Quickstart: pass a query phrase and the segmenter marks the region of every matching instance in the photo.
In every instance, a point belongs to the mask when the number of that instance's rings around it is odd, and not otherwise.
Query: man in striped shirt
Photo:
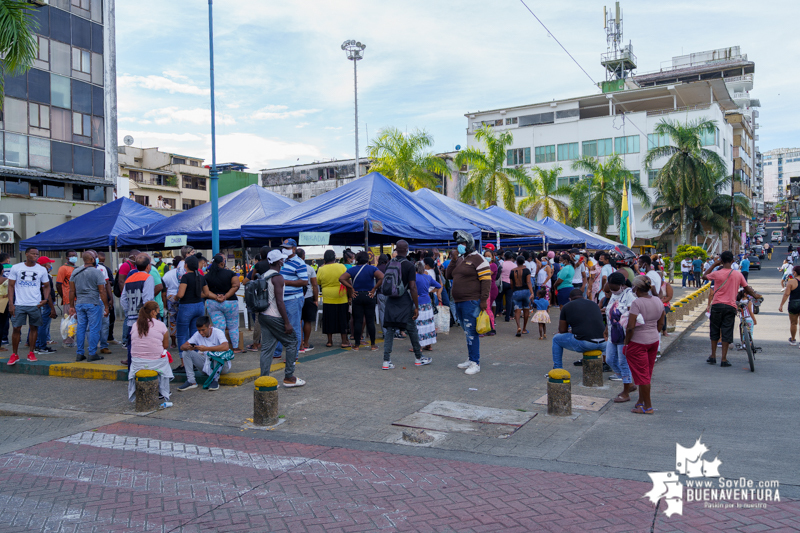
[[[491,274],[490,265],[483,256],[475,249],[473,237],[468,232],[459,230],[453,234],[458,246],[458,253],[451,251],[450,256],[450,262],[446,270],[447,279],[453,280],[452,298],[455,302],[457,319],[463,327],[466,337],[469,359],[457,366],[470,375],[480,372],[480,349],[479,337],[476,330],[476,324],[478,315],[487,309],[491,286]]]
[[[289,321],[297,335],[298,352],[302,343],[302,310],[304,302],[304,288],[309,284],[306,263],[296,254],[297,242],[290,238],[283,241],[281,248],[287,256],[280,273],[284,280],[284,294],[283,298]],[[272,357],[277,358],[281,357],[283,346],[279,343]]]

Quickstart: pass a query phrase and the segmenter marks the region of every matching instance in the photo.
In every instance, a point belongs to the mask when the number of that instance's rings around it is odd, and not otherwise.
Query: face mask
[[[486,261],[491,261],[491,255],[485,255],[485,258],[488,260]]]
[[[623,293],[624,290],[621,286],[621,288],[615,291],[610,291],[615,295],[619,295]]]
[[[161,259],[159,258],[155,258],[154,261],[155,264],[159,264],[161,261]]]
[[[99,265],[99,258],[95,258],[95,265]]]
[[[462,255],[466,253],[466,249],[465,245],[458,244],[457,249],[458,253]]]
[[[77,256],[73,256],[73,257],[68,258],[68,262],[72,264],[76,264],[77,262]]]
[[[576,262],[580,260],[580,255],[576,255],[578,254],[574,255],[574,259]]]

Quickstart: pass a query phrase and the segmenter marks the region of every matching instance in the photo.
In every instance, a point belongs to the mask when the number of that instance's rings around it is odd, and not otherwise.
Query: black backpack
[[[112,288],[114,296],[120,299],[121,295],[120,278],[120,273],[119,268],[113,281],[113,288]],[[131,270],[129,270],[129,275],[133,270],[133,264]],[[121,269],[122,264],[120,268]]]
[[[257,276],[245,286],[245,305],[254,312],[259,313],[268,309],[271,302],[269,298],[269,279],[278,274],[278,272],[272,270],[262,276]]]
[[[391,260],[388,264],[385,272],[382,287],[382,292],[385,296],[393,298],[398,298],[404,295],[406,291],[406,287],[402,279],[402,266],[403,260]]]

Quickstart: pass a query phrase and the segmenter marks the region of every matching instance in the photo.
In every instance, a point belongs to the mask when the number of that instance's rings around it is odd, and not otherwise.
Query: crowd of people
[[[320,316],[326,347],[379,350],[378,337],[383,337],[383,369],[392,370],[395,339],[409,338],[416,367],[430,365],[442,318],[465,333],[467,359],[456,366],[470,376],[481,371],[481,338],[497,335],[496,320],[515,321],[514,335],[521,338],[536,323],[540,342],[546,340],[553,307],[559,307],[557,330],[551,337],[553,368],[562,368],[564,349],[580,353],[599,349],[604,355],[604,367],[623,387],[614,402],[631,402],[630,393],[639,391],[634,413],[653,414],[650,383],[673,294],[661,255],[624,258],[613,252],[590,253],[576,249],[558,252],[499,251],[492,243],[479,250],[469,232],[455,232],[456,247],[445,254],[436,249],[411,251],[406,240],[397,241],[392,252],[371,260],[370,253],[346,250],[339,259],[332,250],[326,251],[320,264],[305,261],[305,253],[293,238],[284,240],[278,248],[262,247],[252,264],[238,272],[227,268],[227,258],[220,253],[209,260],[188,245],[167,264],[160,255],[131,250],[115,277],[102,252],[70,250],[52,278],[54,261],[29,247],[22,263],[11,265],[7,254],[0,255],[7,296],[0,326],[10,330],[12,352],[7,365],[18,363],[22,327],[28,324],[27,360],[55,351],[49,329],[60,299],[64,316],[74,318],[75,332],[66,338],[63,346],[76,349],[76,361],[96,362],[110,354],[109,344],[125,345],[130,379],[143,367],[159,371],[161,395],[168,401],[174,373],[185,373],[186,381],[176,389],[181,392],[198,387],[196,371],[208,376],[202,387],[218,391],[220,376],[230,371],[236,353],[259,351],[261,375],[270,375],[273,359],[285,358],[282,384],[288,388],[306,385],[295,373],[298,355],[314,349],[309,337]],[[751,300],[761,297],[747,285],[748,254],[736,261],[730,251],[704,261],[699,257],[685,258],[680,264],[683,286],[709,281],[714,285],[708,302],[711,330],[711,364],[716,364],[716,348],[722,347],[721,367],[731,366],[726,357],[740,300],[750,298],[743,308],[750,329],[756,323]],[[251,290],[264,292],[263,306],[248,309],[254,318],[252,344],[240,350],[239,291],[253,282]],[[792,325],[790,342],[794,342],[800,307],[799,265],[784,283]],[[114,340],[115,296],[124,314],[122,340]],[[482,313],[486,314],[490,327],[478,331]],[[171,349],[179,355],[179,366],[173,369]]]

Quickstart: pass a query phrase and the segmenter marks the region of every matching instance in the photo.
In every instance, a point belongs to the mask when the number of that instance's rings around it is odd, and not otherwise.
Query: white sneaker
[[[457,365],[457,368],[462,369],[466,369],[473,363],[469,360],[466,361]]]
[[[305,385],[306,384],[305,380],[303,380],[299,378],[295,378],[295,382],[288,382],[284,380],[282,385],[286,388],[301,387]]]
[[[394,369],[394,364],[389,361],[384,361],[382,365],[382,369],[387,370]]]
[[[465,374],[472,375],[480,372],[480,366],[474,362],[470,362],[470,365],[466,368],[465,373]]]

